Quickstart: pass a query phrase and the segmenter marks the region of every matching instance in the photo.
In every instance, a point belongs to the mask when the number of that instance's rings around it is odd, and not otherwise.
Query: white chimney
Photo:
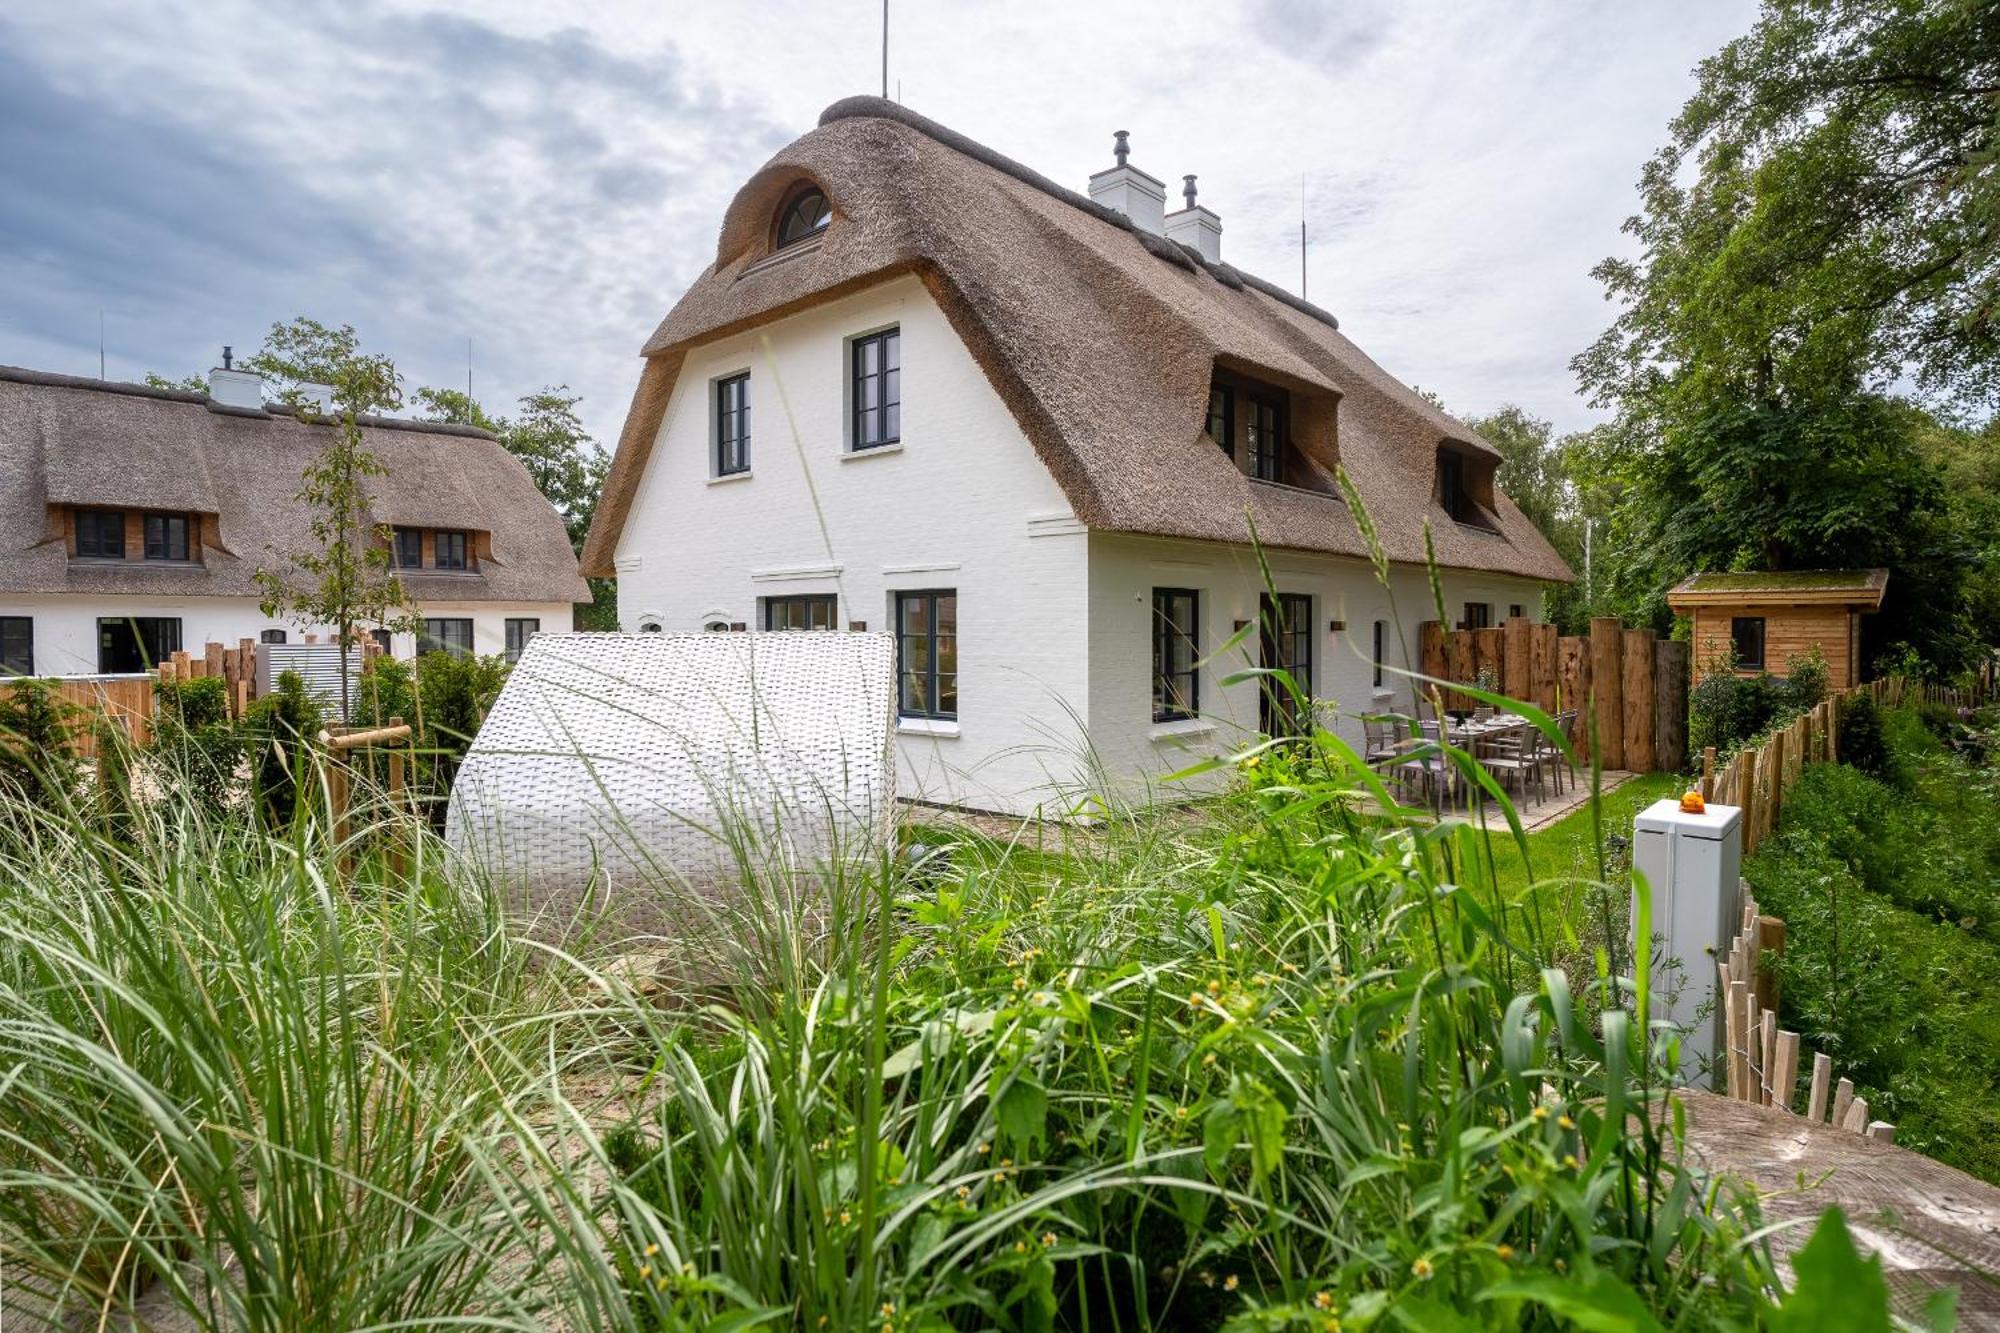
[[[223,350],[223,364],[211,370],[208,377],[209,406],[213,409],[262,413],[265,409],[263,392],[264,382],[261,376],[253,372],[234,367],[232,363],[232,348],[225,346]]]
[[[1164,234],[1164,205],[1166,191],[1164,183],[1127,164],[1129,150],[1127,130],[1114,132],[1115,167],[1092,175],[1089,179],[1089,195],[1091,199],[1128,217],[1137,227],[1154,235]]]
[[[1193,248],[1210,264],[1220,263],[1221,224],[1218,215],[1196,203],[1196,175],[1184,175],[1183,197],[1187,206],[1164,218],[1164,234],[1170,239]]]

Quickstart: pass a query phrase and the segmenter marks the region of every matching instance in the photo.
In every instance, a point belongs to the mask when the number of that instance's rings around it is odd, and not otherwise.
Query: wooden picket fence
[[[1568,737],[1580,754],[1588,753],[1593,727],[1605,769],[1681,772],[1687,760],[1689,644],[1657,638],[1652,630],[1626,628],[1615,618],[1594,618],[1589,635],[1559,636],[1556,626],[1513,616],[1499,627],[1454,631],[1433,620],[1420,626],[1419,669],[1433,679],[1469,684],[1488,672],[1504,696],[1530,703],[1551,716],[1573,709],[1578,714]],[[1473,708],[1477,702],[1461,691],[1443,690],[1445,708]]]
[[[163,683],[220,677],[226,682],[230,716],[240,719],[256,696],[257,642],[245,637],[233,648],[214,642],[206,644],[201,655],[196,656],[187,651],[177,651],[157,664],[157,677]]]
[[[1782,919],[1761,915],[1746,883],[1743,887],[1744,910],[1739,931],[1717,960],[1719,975],[1718,999],[1725,1005],[1725,1092],[1730,1098],[1794,1112],[1801,1055],[1799,1034],[1778,1028],[1778,975],[1765,961],[1783,953],[1785,929]],[[1805,1118],[1893,1143],[1895,1125],[1871,1118],[1867,1099],[1855,1095],[1851,1079],[1832,1080],[1832,1061],[1823,1053],[1813,1053]]]

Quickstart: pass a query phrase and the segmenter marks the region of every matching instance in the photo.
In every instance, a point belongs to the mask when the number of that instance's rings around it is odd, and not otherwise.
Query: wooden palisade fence
[[[1725,1094],[1731,1098],[1794,1112],[1801,1052],[1798,1033],[1777,1028],[1778,980],[1775,968],[1766,966],[1766,958],[1783,953],[1785,932],[1783,920],[1761,915],[1745,884],[1742,928],[1716,963],[1720,972],[1718,998],[1725,1006]],[[1869,1102],[1855,1095],[1852,1081],[1843,1077],[1834,1085],[1831,1059],[1823,1053],[1813,1054],[1805,1117],[1815,1123],[1832,1125],[1892,1143],[1894,1125],[1870,1118]]]
[[[1495,628],[1450,631],[1434,620],[1420,626],[1420,669],[1426,677],[1468,684],[1487,671],[1505,696],[1530,703],[1551,716],[1574,709],[1577,716],[1568,738],[1581,756],[1588,756],[1593,721],[1605,768],[1637,772],[1680,771],[1687,761],[1687,703],[1690,649],[1686,643],[1657,639],[1652,630],[1627,629],[1615,618],[1593,619],[1589,635],[1559,636],[1556,627],[1516,616]],[[1473,708],[1476,701],[1460,691],[1444,690],[1445,708]]]

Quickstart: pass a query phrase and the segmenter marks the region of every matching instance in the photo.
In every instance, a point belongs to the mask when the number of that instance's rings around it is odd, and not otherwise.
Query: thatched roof
[[[1234,542],[1249,539],[1246,510],[1267,545],[1361,555],[1366,547],[1321,458],[1307,462],[1319,491],[1248,480],[1203,434],[1209,382],[1217,363],[1298,391],[1339,395],[1339,452],[1393,560],[1424,560],[1423,523],[1430,520],[1441,564],[1568,582],[1571,570],[1507,498],[1496,496],[1493,531],[1454,522],[1434,498],[1437,448],[1448,441],[1475,457],[1497,457],[1491,446],[1378,366],[1341,334],[1332,315],[1226,264],[1207,265],[1193,249],[1137,230],[1124,217],[898,105],[867,96],[835,103],[814,130],[782,150],[739,191],[724,220],[716,259],[675,306],[644,349],[646,362],[583,563],[589,572],[611,574],[612,557],[686,349],[908,271],[923,280],[1085,523],[1098,529]],[[825,190],[834,216],[822,238],[771,257],[770,222],[788,192],[806,179]]]
[[[1889,573],[1886,568],[1848,570],[1699,572],[1668,591],[1668,602],[1675,611],[1700,605],[1788,605],[1819,604],[1847,605],[1872,610],[1880,607]]]
[[[327,427],[302,421],[282,406],[263,413],[212,408],[203,394],[0,367],[0,592],[229,596],[257,596],[252,574],[260,567],[283,567],[287,555],[304,545],[308,511],[296,498],[305,466],[325,448]],[[365,445],[389,470],[367,481],[374,523],[489,531],[493,552],[476,573],[402,572],[404,587],[418,600],[570,602],[589,599],[561,519],[520,464],[491,434],[465,426],[365,417]],[[223,550],[207,547],[199,564],[69,561],[61,528],[50,521],[53,504],[216,514]]]

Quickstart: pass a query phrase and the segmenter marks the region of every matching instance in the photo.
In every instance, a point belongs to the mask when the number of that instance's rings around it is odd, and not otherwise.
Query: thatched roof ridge
[[[324,424],[307,421],[285,406],[246,411],[211,406],[205,394],[0,366],[0,532],[0,592],[224,596],[258,596],[253,573],[277,565],[302,544],[308,515],[296,498],[304,468],[325,447]],[[403,583],[418,598],[475,602],[588,600],[562,521],[518,461],[490,433],[466,426],[363,416],[363,441],[389,471],[367,480],[372,518],[376,523],[490,531],[494,550],[476,574],[406,572]],[[76,563],[67,558],[62,530],[49,519],[54,504],[216,514],[223,549],[205,548],[201,563]]]
[[[1279,486],[1246,479],[1203,435],[1209,381],[1217,364],[1339,401],[1339,453],[1393,560],[1421,562],[1428,519],[1442,564],[1562,581],[1573,577],[1563,561],[1506,497],[1497,495],[1490,530],[1453,522],[1433,496],[1440,444],[1492,460],[1498,451],[1363,355],[1328,312],[1228,266],[1207,264],[1191,249],[1135,229],[1127,219],[936,123],[878,98],[849,98],[829,108],[817,128],[781,150],[741,188],[724,217],[715,258],[643,348],[647,362],[585,557],[585,569],[606,574],[686,350],[907,272],[919,277],[971,351],[1082,521],[1096,529],[1230,542],[1257,536],[1268,545],[1360,556],[1367,550],[1323,460],[1306,463],[1308,487]],[[770,229],[780,205],[804,181],[826,192],[834,218],[819,239],[773,254]]]

